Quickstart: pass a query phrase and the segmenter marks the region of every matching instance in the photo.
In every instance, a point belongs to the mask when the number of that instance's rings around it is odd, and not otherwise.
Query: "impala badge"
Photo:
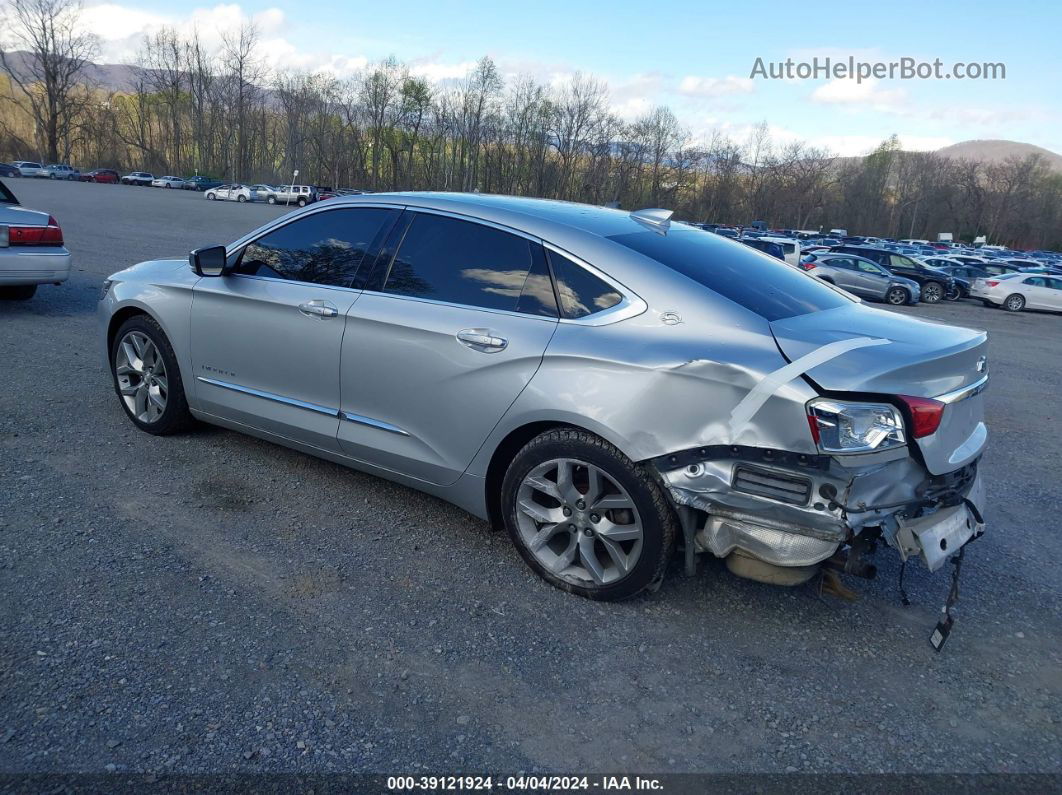
[[[976,366],[977,372],[982,373],[987,370],[987,356],[983,355],[978,359]]]

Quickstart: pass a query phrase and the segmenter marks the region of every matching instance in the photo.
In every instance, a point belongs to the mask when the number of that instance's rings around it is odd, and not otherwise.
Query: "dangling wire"
[[[901,566],[899,574],[899,589],[901,600],[901,602],[905,607],[910,606],[911,603],[904,588],[904,578],[906,566],[906,560],[901,562]]]

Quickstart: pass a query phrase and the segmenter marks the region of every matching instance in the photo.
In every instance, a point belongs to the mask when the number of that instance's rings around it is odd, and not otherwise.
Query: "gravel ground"
[[[686,579],[677,560],[660,593],[623,604],[597,604],[556,591],[530,574],[502,533],[432,497],[244,436],[206,427],[184,436],[157,438],[138,432],[122,413],[104,370],[94,315],[99,285],[105,275],[136,262],[234,238],[284,211],[266,206],[207,203],[199,194],[155,189],[10,180],[25,205],[52,211],[61,222],[77,271],[66,285],[42,287],[33,301],[0,307],[0,772],[81,771],[419,772],[628,771],[1062,772],[1058,518],[1062,511],[1058,396],[1062,390],[1062,316],[1011,315],[970,302],[902,310],[991,331],[993,384],[986,395],[992,442],[983,464],[990,498],[988,534],[968,550],[955,632],[943,653],[935,655],[926,642],[948,583],[913,566],[907,580],[913,606],[899,605],[896,557],[878,554],[879,579],[850,583],[861,595],[854,603],[819,596],[814,587],[775,588],[732,577],[718,561],[701,560],[699,576]]]

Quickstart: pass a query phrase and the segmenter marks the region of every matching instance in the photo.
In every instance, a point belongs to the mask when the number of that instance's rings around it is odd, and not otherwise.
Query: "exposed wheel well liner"
[[[110,358],[110,351],[112,350],[115,336],[118,330],[128,319],[137,315],[144,315],[151,317],[150,313],[139,307],[135,306],[127,306],[119,310],[110,318],[107,335],[107,357]]]

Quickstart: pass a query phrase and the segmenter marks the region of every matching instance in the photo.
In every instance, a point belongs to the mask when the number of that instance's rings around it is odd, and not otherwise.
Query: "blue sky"
[[[194,24],[207,40],[247,18],[256,20],[263,38],[263,57],[274,66],[330,70],[343,77],[368,63],[393,54],[432,80],[454,80],[482,55],[490,55],[506,75],[529,73],[546,82],[560,82],[578,70],[608,83],[612,107],[628,120],[658,104],[669,104],[696,140],[718,130],[742,140],[757,123],[765,120],[778,140],[802,139],[844,155],[862,153],[893,132],[910,148],[929,149],[972,138],[1005,138],[1029,142],[1062,153],[1062,58],[1059,54],[1062,4],[1043,2],[894,2],[887,4],[761,2],[756,4],[688,2],[532,2],[363,2],[271,0],[221,4],[168,2],[87,3],[86,23],[103,37],[107,60],[128,60],[143,34],[168,23],[187,31]],[[749,80],[755,59],[808,61],[827,56],[874,62],[910,57],[920,61],[942,60],[946,70],[955,62],[1003,62],[1006,80],[886,80],[857,83],[851,80]]]

